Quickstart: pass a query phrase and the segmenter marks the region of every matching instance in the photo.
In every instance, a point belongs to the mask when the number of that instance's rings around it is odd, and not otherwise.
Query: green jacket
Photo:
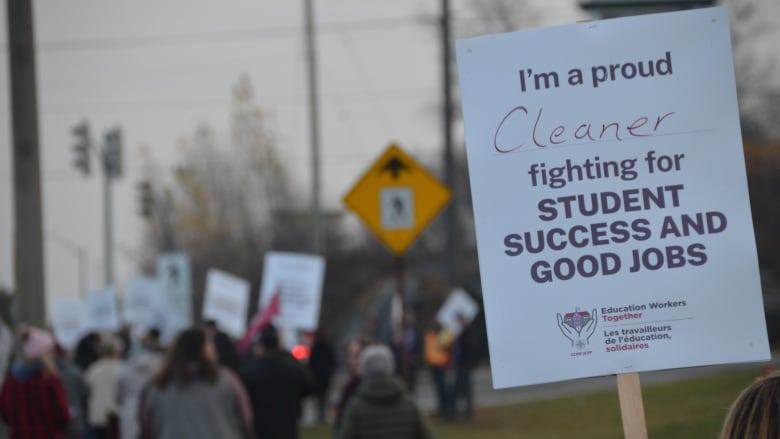
[[[346,411],[338,437],[340,439],[433,439],[433,435],[422,413],[413,400],[406,393],[402,384],[394,378],[387,376],[374,376],[364,380]]]

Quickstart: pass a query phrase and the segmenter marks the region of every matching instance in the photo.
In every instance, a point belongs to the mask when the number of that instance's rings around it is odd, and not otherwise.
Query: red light
[[[303,345],[297,345],[292,348],[291,353],[296,360],[303,360],[308,359],[308,358],[310,354],[310,349],[307,347]]]

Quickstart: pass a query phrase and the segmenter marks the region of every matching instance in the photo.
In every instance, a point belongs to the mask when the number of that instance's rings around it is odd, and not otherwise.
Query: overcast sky
[[[301,1],[258,0],[40,0],[35,2],[40,122],[46,243],[47,294],[72,297],[78,294],[77,258],[67,242],[86,248],[89,258],[89,288],[99,287],[102,279],[102,201],[100,174],[85,179],[72,168],[71,128],[83,119],[89,121],[95,140],[115,124],[123,127],[126,175],[115,187],[115,235],[117,272],[121,283],[135,272],[137,250],[143,222],[138,214],[136,185],[140,178],[139,147],[147,144],[154,158],[168,167],[176,162],[178,139],[190,135],[199,123],[210,123],[222,137],[227,135],[231,86],[245,73],[254,84],[258,103],[268,116],[268,125],[278,139],[278,147],[302,192],[308,189],[308,130]],[[441,154],[440,121],[434,110],[440,98],[440,55],[435,22],[440,0],[316,0],[320,78],[323,194],[326,207],[340,209],[340,199],[369,164],[393,140],[422,160],[433,161]],[[0,89],[0,286],[13,284],[11,170],[8,87]],[[537,0],[544,25],[569,23],[582,17],[574,0]],[[453,0],[456,27],[462,29],[475,17],[462,0]],[[0,82],[8,83],[6,51],[0,53]],[[0,21],[0,39],[6,40],[5,15]],[[763,0],[777,9],[775,0]]]

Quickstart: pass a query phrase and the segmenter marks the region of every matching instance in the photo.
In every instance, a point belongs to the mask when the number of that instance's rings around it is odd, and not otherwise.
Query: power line
[[[87,101],[58,105],[54,104],[42,105],[42,114],[68,114],[81,111],[119,112],[159,112],[176,111],[198,107],[206,108],[225,107],[232,105],[232,100],[228,98],[195,98],[189,99],[114,101]],[[435,93],[434,89],[421,87],[419,88],[393,89],[386,90],[320,94],[325,102],[333,100],[338,104],[343,104],[383,101],[404,101],[418,98]],[[303,96],[289,95],[264,97],[259,95],[259,107],[265,111],[278,106],[302,106],[306,104]],[[0,110],[0,116],[8,112]]]
[[[89,182],[92,180],[85,179],[84,176],[73,170],[69,169],[50,169],[41,171],[42,183],[47,184],[59,184],[63,182]],[[12,173],[0,173],[0,184],[10,184],[12,177]],[[131,177],[134,175],[141,175],[140,168],[127,168],[125,169],[127,177]]]
[[[245,41],[299,37],[301,32],[301,24],[261,27],[163,35],[75,39],[63,41],[37,41],[37,47],[40,52],[61,52],[129,49],[172,46],[229,43]],[[421,27],[438,25],[440,17],[433,14],[419,14],[413,15],[338,21],[318,24],[318,33],[325,34],[352,32],[373,32],[404,27]],[[484,18],[462,15],[452,17],[459,21],[483,21]],[[543,13],[564,9],[542,8]],[[2,42],[2,53],[7,53],[6,42]]]
[[[227,43],[296,37],[301,34],[301,24],[261,27],[163,35],[75,39],[63,41],[37,41],[37,49],[41,52],[60,52],[129,49],[171,46]],[[440,17],[433,14],[419,14],[413,15],[338,21],[318,24],[318,33],[373,32],[404,27],[421,27],[438,25]],[[549,7],[541,7],[533,10],[547,14],[561,11],[572,12],[563,8]],[[457,14],[452,17],[458,21],[484,21],[484,18]],[[7,53],[7,42],[1,42],[0,53]]]
[[[183,45],[192,45],[218,43],[228,43],[240,41],[251,41],[292,37],[299,37],[301,33],[301,24],[270,27],[264,27],[188,33],[165,35],[156,35],[129,37],[97,38],[62,41],[37,41],[37,48],[42,52],[66,52],[75,51],[128,49]],[[412,26],[420,26],[434,16],[418,15],[339,21],[318,24],[318,33],[369,32]]]

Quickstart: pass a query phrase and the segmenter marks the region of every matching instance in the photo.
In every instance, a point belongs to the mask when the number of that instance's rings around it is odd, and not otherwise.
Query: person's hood
[[[43,369],[43,363],[39,360],[34,361],[26,362],[14,362],[11,368],[11,374],[16,380],[20,382],[24,382],[40,374]]]
[[[358,395],[370,403],[377,405],[383,405],[392,403],[397,401],[404,396],[404,387],[400,382],[391,376],[383,375],[376,376],[364,377]]]

